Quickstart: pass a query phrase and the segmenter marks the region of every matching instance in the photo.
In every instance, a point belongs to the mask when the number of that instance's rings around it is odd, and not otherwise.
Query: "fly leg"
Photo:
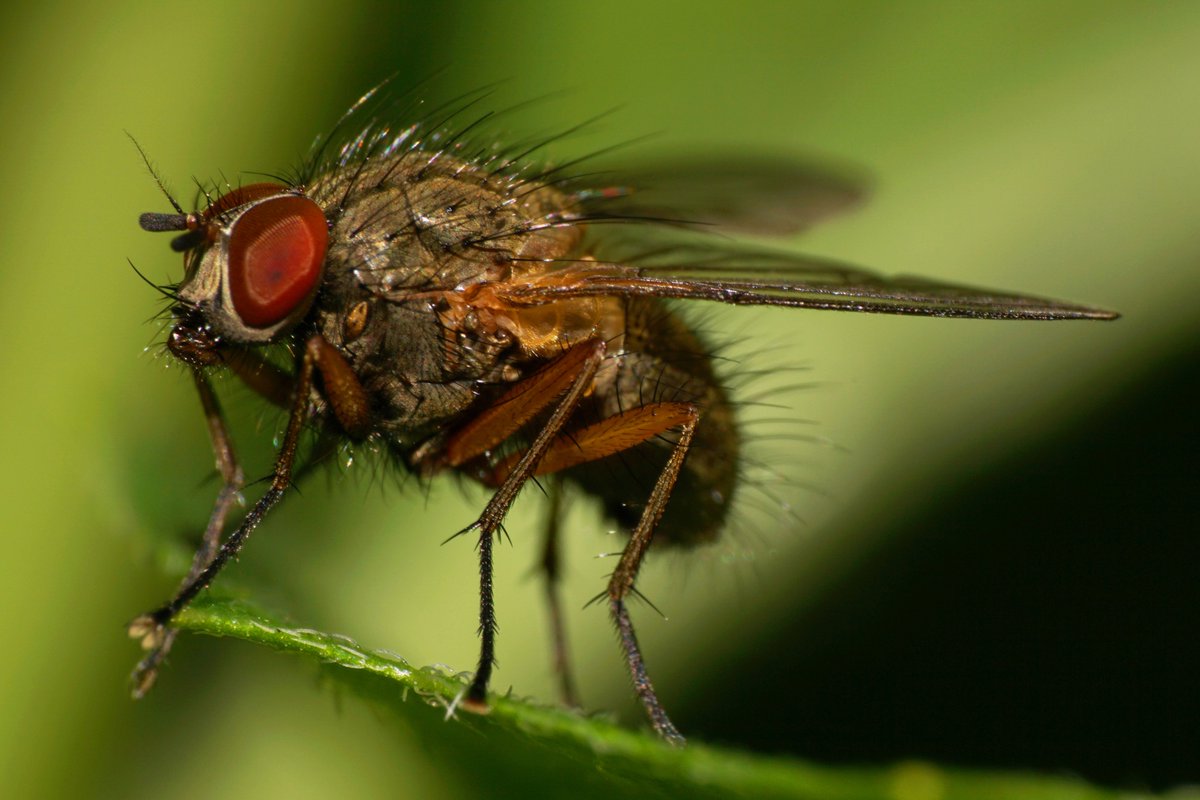
[[[216,498],[200,545],[180,589],[196,578],[212,559],[217,551],[229,512],[237,501],[244,484],[244,474],[238,462],[219,402],[203,370],[196,366],[192,374],[201,402],[217,467],[224,483]],[[216,352],[216,357],[254,391],[277,405],[288,408],[293,385],[292,376],[261,358],[257,353],[240,348],[230,348]],[[160,645],[150,649],[131,673],[132,694],[135,699],[141,699],[153,687],[160,667],[170,652],[177,634],[174,629],[166,629]]]
[[[492,557],[493,539],[521,488],[537,472],[538,465],[574,412],[581,398],[589,391],[607,348],[602,340],[591,340],[573,347],[554,361],[513,387],[495,403],[449,439],[434,466],[456,466],[476,458],[506,439],[535,416],[553,405],[553,410],[533,441],[503,478],[478,520],[462,532],[478,530],[480,567],[480,622],[481,652],[475,676],[465,698],[464,707],[480,712],[486,711],[487,688],[495,661],[496,621],[492,580],[493,564]]]
[[[535,474],[551,473],[627,450],[672,428],[680,429],[680,435],[648,499],[647,503],[602,597],[607,596],[636,692],[658,734],[670,744],[681,745],[685,740],[673,725],[658,699],[648,674],[624,600],[634,589],[636,576],[677,480],[700,417],[699,409],[691,403],[663,402],[631,409],[560,437],[539,461]],[[494,467],[494,480],[509,480],[512,462],[521,454],[515,454]]]
[[[249,535],[282,497],[290,485],[301,433],[306,417],[314,379],[314,370],[319,368],[326,383],[326,395],[339,422],[347,425],[347,432],[352,434],[364,424],[367,406],[361,387],[356,382],[346,383],[346,376],[354,374],[337,351],[318,335],[308,340],[299,360],[299,367],[294,381],[290,414],[269,487],[246,515],[239,526],[211,556],[202,560],[199,552],[192,571],[171,600],[160,607],[133,620],[128,627],[128,635],[141,641],[143,647],[151,652],[146,659],[154,659],[155,651],[161,651],[174,634],[167,626],[174,616],[194,599],[196,595],[210,584],[229,560],[237,555]],[[222,505],[220,496],[213,515],[221,523],[206,530],[206,545],[200,549],[214,547],[232,499]],[[135,693],[139,682],[153,681],[153,669],[162,660],[160,655],[150,664],[151,670],[142,672],[141,664],[135,673]],[[202,401],[207,394],[201,389]],[[224,432],[221,422],[217,427]]]
[[[681,434],[669,458],[652,491],[641,516],[610,579],[607,591],[609,607],[614,619],[635,690],[654,728],[663,739],[674,745],[683,745],[685,741],[665,712],[650,680],[624,600],[634,590],[634,582],[657,525],[661,518],[676,482],[699,420],[699,411],[688,404],[689,418],[680,425]]]
[[[194,580],[209,563],[217,551],[229,511],[237,501],[244,484],[244,473],[238,461],[217,399],[208,380],[199,368],[193,370],[193,378],[201,401],[218,470],[224,483],[215,500],[200,546],[195,554],[189,571],[180,588]],[[159,667],[169,653],[177,634],[176,629],[166,629],[157,646],[152,646],[131,674],[132,693],[135,699],[140,699],[151,689],[156,679]]]
[[[559,589],[561,574],[561,560],[560,543],[563,489],[561,480],[553,479],[548,489],[549,497],[543,551],[540,565],[545,581],[544,586],[552,640],[553,668],[559,682],[560,701],[568,707],[577,708],[581,706],[570,663],[570,657]]]

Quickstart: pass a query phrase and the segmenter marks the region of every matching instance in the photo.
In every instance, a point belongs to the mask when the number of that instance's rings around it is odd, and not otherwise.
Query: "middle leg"
[[[465,699],[463,707],[479,712],[487,711],[487,689],[495,661],[496,620],[492,579],[493,567],[492,557],[494,537],[521,488],[536,473],[539,463],[551,449],[584,395],[590,390],[593,380],[607,349],[602,340],[592,340],[576,346],[529,379],[527,384],[517,387],[566,385],[565,390],[553,394],[545,393],[539,401],[541,409],[553,405],[554,409],[529,446],[499,484],[478,520],[462,532],[477,530],[480,564],[480,656],[476,672]],[[468,450],[493,437],[497,430],[513,427],[511,416],[494,413],[490,410],[483,414],[490,424],[472,431],[463,438],[475,440]],[[531,417],[537,412],[527,408],[519,413]]]
[[[570,662],[569,650],[559,588],[561,576],[561,526],[563,507],[563,491],[562,480],[557,476],[551,476],[548,491],[548,504],[542,556],[540,566],[544,581],[544,586],[552,643],[553,669],[559,684],[560,701],[567,707],[580,709],[581,705]]]
[[[656,731],[669,743],[680,745],[685,742],[664,710],[650,681],[625,602],[626,597],[633,592],[637,574],[676,484],[700,419],[700,410],[692,403],[662,402],[631,409],[559,437],[538,463],[535,474],[552,473],[630,449],[672,428],[681,432],[659,476],[602,597],[607,596],[635,689]],[[518,452],[496,465],[491,480],[497,483],[511,480],[514,459],[525,460]]]

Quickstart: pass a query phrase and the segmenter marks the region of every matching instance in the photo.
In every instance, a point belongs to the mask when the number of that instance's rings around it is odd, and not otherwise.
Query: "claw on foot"
[[[134,619],[127,627],[127,632],[131,638],[138,639],[146,654],[134,669],[130,677],[132,697],[136,700],[145,696],[155,684],[159,669],[171,648],[176,632],[159,621],[154,614],[147,614]]]
[[[134,700],[140,700],[152,689],[157,677],[157,663],[149,664],[144,660],[135,668],[130,677],[131,689],[131,695]]]
[[[141,647],[146,650],[153,650],[161,647],[165,639],[167,629],[150,614],[145,614],[131,621],[126,628],[129,637],[140,641]]]
[[[469,696],[465,696],[460,702],[458,707],[465,711],[475,714],[482,715],[490,714],[491,708],[485,699],[475,699]]]

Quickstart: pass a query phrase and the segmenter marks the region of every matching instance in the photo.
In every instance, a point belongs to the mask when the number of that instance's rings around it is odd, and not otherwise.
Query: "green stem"
[[[577,769],[616,775],[627,788],[629,781],[645,781],[670,794],[682,796],[810,798],[828,800],[855,798],[889,800],[1005,800],[1133,800],[1151,795],[1104,790],[1067,777],[1020,773],[987,773],[945,768],[922,762],[906,762],[884,767],[826,767],[788,758],[755,755],[709,746],[693,740],[683,749],[667,746],[651,734],[622,728],[605,719],[542,705],[512,697],[492,696],[490,714],[481,717],[458,709],[446,726],[462,725],[483,729],[494,739],[515,731],[571,758]],[[466,688],[468,675],[457,676],[436,668],[414,668],[399,657],[366,649],[348,638],[283,624],[244,603],[203,597],[176,617],[177,628],[193,632],[242,639],[286,652],[306,655],[331,666],[333,674],[353,687],[362,689],[362,678],[371,676],[374,685],[367,693],[401,715],[420,714],[402,701],[412,694],[446,714]]]

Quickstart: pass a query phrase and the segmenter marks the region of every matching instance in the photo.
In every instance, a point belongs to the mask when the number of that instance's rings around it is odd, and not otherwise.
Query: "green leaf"
[[[492,775],[535,789],[549,779],[570,786],[575,796],[611,797],[614,791],[666,796],[719,797],[922,800],[1016,798],[1031,800],[1045,798],[1081,800],[1146,797],[1150,795],[1109,792],[1069,778],[1017,773],[990,773],[945,769],[927,763],[906,762],[884,767],[827,767],[787,758],[761,756],[714,747],[692,740],[686,748],[669,747],[651,734],[622,728],[602,716],[586,715],[509,696],[492,696],[490,713],[482,716],[456,709],[456,700],[467,687],[465,676],[430,667],[415,668],[397,656],[366,648],[346,637],[288,625],[244,602],[203,597],[176,617],[177,628],[193,632],[240,639],[317,660],[335,683],[422,732],[422,740],[432,747],[447,747],[454,757]]]

